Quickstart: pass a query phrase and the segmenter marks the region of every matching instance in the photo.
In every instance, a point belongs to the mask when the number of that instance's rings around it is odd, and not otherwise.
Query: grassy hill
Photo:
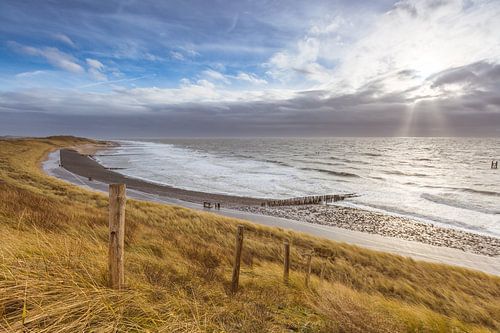
[[[39,169],[39,165],[48,152],[59,147],[86,144],[89,140],[66,137],[0,141],[0,331],[48,332],[111,331],[165,332],[500,332],[500,278],[461,268],[422,262],[311,237],[303,234],[260,226],[184,208],[129,200],[127,204],[126,239],[126,291],[115,291],[107,288],[107,196],[84,190],[47,176]],[[239,292],[233,297],[228,291],[231,272],[236,225],[242,223],[246,226]],[[289,285],[282,284],[282,243],[291,240],[292,268]],[[315,250],[311,288],[304,286],[305,253]],[[318,279],[323,266],[325,280]]]

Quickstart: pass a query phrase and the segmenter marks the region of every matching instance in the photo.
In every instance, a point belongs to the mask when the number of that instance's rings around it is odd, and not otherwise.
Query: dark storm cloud
[[[475,87],[490,88],[488,89],[494,88],[500,85],[500,65],[486,62],[483,61],[456,68],[452,68],[439,73],[431,77],[433,87],[441,87],[454,84],[470,85]]]

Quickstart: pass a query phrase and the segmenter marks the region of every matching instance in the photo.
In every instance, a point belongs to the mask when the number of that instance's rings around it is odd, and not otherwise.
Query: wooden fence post
[[[305,283],[306,287],[308,287],[310,282],[311,266],[312,254],[307,254],[307,265],[306,270]]]
[[[122,289],[124,282],[124,244],[125,222],[126,187],[125,184],[109,184],[109,240],[108,263],[109,279],[110,287],[114,289]]]
[[[284,242],[284,273],[283,277],[285,285],[286,283],[287,285],[289,281],[289,277],[290,257],[290,246],[289,242]]]
[[[243,238],[244,226],[240,225],[239,225],[237,229],[235,249],[235,258],[233,268],[232,276],[231,291],[233,294],[237,292],[238,288],[240,268],[242,250],[243,242]]]

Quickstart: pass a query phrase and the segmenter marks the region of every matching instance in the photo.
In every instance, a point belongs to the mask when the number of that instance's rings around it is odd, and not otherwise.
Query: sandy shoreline
[[[223,207],[251,213],[305,222],[313,224],[329,226],[402,239],[442,247],[458,249],[466,252],[490,256],[500,256],[500,239],[455,229],[441,227],[430,224],[409,219],[360,209],[335,206],[312,205],[298,206],[263,207],[259,206],[263,199],[250,198],[185,190],[163,185],[150,183],[139,179],[130,178],[112,170],[107,169],[88,156],[73,150],[62,149],[60,154],[63,167],[73,173],[103,183],[126,183],[128,188],[154,195],[200,204],[205,201],[214,202],[220,202]]]

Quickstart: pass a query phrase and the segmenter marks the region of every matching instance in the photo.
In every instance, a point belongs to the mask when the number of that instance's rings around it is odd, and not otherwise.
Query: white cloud
[[[186,55],[192,58],[199,56],[200,56],[200,53],[194,50],[193,48],[189,47],[182,47],[181,49],[183,50]]]
[[[477,0],[466,1],[458,0],[404,0],[397,3],[392,9],[385,13],[376,15],[369,13],[362,15],[372,21],[353,22],[351,16],[347,17],[337,14],[332,18],[314,23],[302,38],[293,46],[275,53],[265,65],[270,76],[285,83],[298,85],[305,80],[313,81],[306,87],[330,90],[333,95],[354,92],[376,79],[385,92],[400,91],[422,84],[428,76],[444,70],[484,60],[494,62],[500,62],[500,39],[497,34],[500,29],[500,5],[499,1]],[[412,71],[415,75],[407,76],[397,74],[406,71]]]
[[[152,105],[165,107],[190,103],[218,103],[216,104],[239,102],[271,101],[286,100],[294,96],[295,92],[291,90],[275,90],[271,89],[254,91],[255,90],[240,90],[218,89],[215,84],[205,79],[201,79],[194,82],[184,77],[180,82],[179,88],[156,88],[158,87],[126,89],[116,90],[114,94],[109,96],[110,101],[113,101],[119,104],[138,104],[148,106]]]
[[[60,51],[56,48],[52,47],[38,48],[27,46],[14,42],[9,42],[8,45],[12,48],[18,52],[28,55],[35,56],[39,56],[44,58],[52,65],[59,68],[70,72],[77,73],[83,73],[84,71],[83,67],[77,63],[77,61],[74,57],[70,55]]]
[[[96,69],[101,71],[102,70],[104,69],[104,65],[99,61],[95,59],[88,58],[86,59],[87,65],[91,68]]]
[[[37,76],[44,74],[46,74],[46,71],[40,70],[35,70],[37,71],[24,72],[16,74],[16,78],[29,78]]]
[[[238,75],[227,75],[212,69],[208,69],[201,72],[201,76],[210,80],[215,81],[222,82],[226,84],[230,84],[232,80],[240,81],[254,85],[264,85],[268,83],[265,79],[260,78],[253,73],[238,72]]]
[[[220,81],[226,84],[229,84],[230,82],[228,78],[223,74],[217,71],[211,69],[207,69],[202,72],[202,76],[203,76],[216,81]]]
[[[67,35],[60,33],[56,34],[54,34],[53,37],[55,39],[62,42],[71,47],[74,48],[76,47],[76,45]]]
[[[91,76],[93,78],[99,81],[103,81],[107,80],[107,76],[104,73],[105,66],[99,61],[95,59],[88,58],[87,57],[86,62],[88,66],[88,72]]]
[[[173,59],[180,61],[184,61],[185,59],[184,55],[181,53],[177,51],[170,51],[170,57]]]
[[[150,61],[161,61],[164,59],[160,57],[151,53],[147,52],[144,55],[144,59]]]
[[[346,19],[340,15],[331,18],[327,18],[326,22],[322,22],[318,24],[313,24],[311,28],[309,30],[309,35],[327,35],[337,33],[341,27],[347,23]]]
[[[237,76],[236,77],[237,80],[249,82],[249,83],[257,85],[264,85],[268,83],[266,80],[260,78],[256,75],[252,73],[239,72]]]
[[[330,70],[318,63],[320,48],[320,41],[317,37],[306,36],[298,41],[295,47],[291,50],[286,50],[275,53],[265,65],[269,69],[267,74],[274,78],[286,83],[297,79],[303,81],[303,78],[316,82],[323,82],[329,79],[330,75]]]
[[[432,74],[453,67],[461,66],[481,60],[500,61],[500,40],[497,35],[500,28],[500,7],[497,2],[477,1],[473,6],[466,8],[463,2],[458,0],[449,1],[401,1],[389,12],[383,15],[374,25],[371,31],[349,47],[343,55],[338,69],[336,79],[332,80],[332,86],[342,81],[346,82],[352,89],[356,89],[368,81],[385,74],[404,70],[413,70],[421,77],[421,81]],[[416,82],[412,81],[399,80],[386,85],[388,91],[408,88]]]
[[[169,52],[170,58],[176,60],[180,61],[184,61],[194,58],[201,55],[191,47],[177,47],[176,50],[173,50]]]
[[[76,59],[72,56],[62,52],[57,49],[58,48],[49,47],[39,50],[39,54],[47,59],[49,63],[64,70],[75,73],[83,73],[83,68],[78,64]]]

